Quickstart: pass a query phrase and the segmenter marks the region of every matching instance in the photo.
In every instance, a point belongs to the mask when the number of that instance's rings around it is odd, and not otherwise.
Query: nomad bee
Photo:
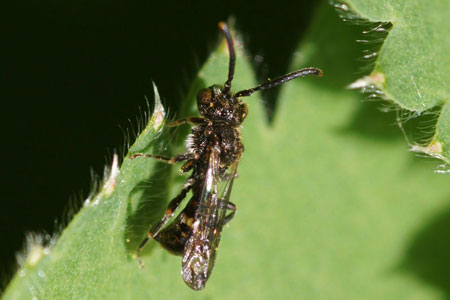
[[[162,246],[173,254],[182,256],[182,265],[181,274],[186,284],[194,290],[203,289],[213,269],[223,226],[232,219],[236,211],[236,206],[229,201],[238,163],[244,150],[240,133],[240,126],[248,114],[247,105],[239,98],[249,96],[257,91],[268,89],[282,84],[293,79],[310,75],[322,76],[322,70],[315,68],[305,68],[276,78],[256,87],[233,93],[231,88],[235,67],[235,54],[232,37],[226,23],[220,22],[219,27],[225,37],[229,52],[229,63],[228,78],[223,86],[214,85],[199,91],[197,95],[197,104],[200,117],[192,117],[168,123],[168,126],[176,126],[187,123],[192,125],[192,132],[186,139],[186,153],[177,155],[172,158],[154,155],[140,154],[134,154],[130,158],[143,157],[149,157],[172,164],[185,161],[181,168],[182,172],[193,171],[181,188],[181,192],[169,203],[164,216],[160,221],[152,226],[147,235],[138,248],[138,255],[141,265],[140,253],[150,238],[159,242]],[[182,211],[174,219],[175,211],[190,190],[193,196]]]

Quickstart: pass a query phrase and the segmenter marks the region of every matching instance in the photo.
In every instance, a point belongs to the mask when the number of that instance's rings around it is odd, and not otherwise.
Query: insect
[[[162,219],[151,227],[147,236],[138,247],[138,256],[142,267],[141,251],[150,239],[156,240],[166,249],[173,254],[182,256],[181,276],[188,286],[195,290],[203,289],[213,269],[223,226],[232,219],[236,211],[236,206],[229,200],[239,161],[244,150],[240,134],[240,126],[248,114],[247,105],[239,98],[249,96],[257,91],[268,89],[282,84],[293,79],[310,75],[322,76],[322,70],[315,68],[305,68],[276,78],[256,87],[233,93],[230,88],[234,75],[236,57],[232,37],[226,23],[220,21],[219,28],[226,40],[229,52],[229,63],[228,78],[223,86],[214,85],[199,91],[197,95],[197,104],[200,117],[191,117],[166,124],[170,126],[176,126],[188,123],[192,125],[192,132],[186,139],[186,153],[170,157],[136,153],[130,158],[143,157],[149,157],[172,164],[185,161],[181,168],[181,172],[193,171],[182,187],[180,193],[170,201]],[[189,191],[192,191],[192,197],[182,211],[175,218],[175,212]]]

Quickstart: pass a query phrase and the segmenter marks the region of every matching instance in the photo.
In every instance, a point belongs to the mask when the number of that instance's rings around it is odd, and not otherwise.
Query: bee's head
[[[213,86],[200,90],[197,95],[197,104],[199,112],[205,118],[216,121],[222,121],[232,125],[237,126],[241,124],[247,115],[248,113],[247,105],[236,97],[233,96],[230,92],[224,93],[224,88],[214,85]]]
[[[231,125],[236,126],[240,125],[248,114],[247,105],[240,100],[240,97],[247,97],[258,91],[272,88],[282,84],[293,79],[310,75],[322,76],[322,70],[315,68],[305,68],[276,78],[253,88],[242,90],[233,94],[231,91],[231,86],[234,75],[235,65],[236,58],[232,38],[228,26],[224,23],[220,21],[219,27],[225,37],[229,52],[229,65],[227,81],[221,86],[214,85],[208,88],[200,90],[197,95],[197,103],[199,112],[203,117],[213,121],[219,121],[226,122]]]

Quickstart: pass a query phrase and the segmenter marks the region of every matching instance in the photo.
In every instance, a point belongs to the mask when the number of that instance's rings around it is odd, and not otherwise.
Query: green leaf
[[[373,85],[382,90],[386,98],[392,100],[402,108],[420,114],[437,106],[442,106],[441,114],[435,126],[436,130],[433,138],[426,147],[414,145],[411,150],[423,152],[450,163],[450,134],[448,130],[450,126],[450,120],[445,107],[449,105],[450,95],[450,56],[448,52],[450,45],[450,37],[447,32],[450,27],[450,6],[448,1],[437,0],[429,1],[411,0],[407,1],[399,0],[386,1],[354,0],[348,0],[346,5],[339,7],[352,11],[362,18],[374,22],[389,22],[393,25],[376,58],[372,73],[358,82],[363,88]],[[381,26],[374,26],[372,31],[379,31],[385,29]]]
[[[242,129],[245,152],[238,170],[240,175],[235,182],[231,200],[239,207],[236,216],[224,229],[214,272],[203,291],[195,292],[186,286],[180,276],[181,258],[169,254],[152,240],[144,253],[145,269],[139,269],[135,250],[150,224],[161,214],[167,200],[176,193],[182,182],[169,168],[146,158],[124,159],[119,173],[112,171],[99,193],[81,209],[53,246],[42,246],[34,241],[23,265],[4,293],[3,299],[170,299],[429,299],[448,296],[447,281],[449,258],[442,254],[438,263],[429,264],[425,273],[421,267],[423,258],[433,254],[436,244],[448,254],[449,244],[443,236],[434,234],[442,231],[442,211],[448,211],[450,191],[447,177],[430,172],[432,160],[421,160],[406,152],[401,131],[390,125],[395,116],[378,112],[373,105],[361,103],[359,94],[343,88],[355,79],[357,50],[354,43],[358,31],[340,22],[331,6],[322,5],[319,9],[307,36],[295,54],[291,70],[309,66],[323,68],[324,78],[299,78],[281,87],[278,113],[271,127],[266,124],[262,102],[257,94],[247,99],[249,115]],[[199,85],[205,86],[225,82],[229,57],[223,43],[212,55],[200,73],[190,98]],[[174,140],[172,133],[160,132],[154,118],[131,148],[130,153],[164,153],[169,141]],[[253,73],[244,55],[240,54],[237,60],[237,67],[233,89],[237,90],[254,86]]]

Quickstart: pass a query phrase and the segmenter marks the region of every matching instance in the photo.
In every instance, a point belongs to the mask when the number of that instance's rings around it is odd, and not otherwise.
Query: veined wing
[[[204,288],[214,266],[214,263],[228,204],[234,178],[236,174],[237,163],[232,165],[230,172],[224,180],[223,184],[219,184],[221,180],[219,175],[220,157],[220,150],[219,146],[209,147],[209,158],[201,195],[200,196],[191,235],[185,246],[182,262],[182,276],[186,284],[196,291]]]

